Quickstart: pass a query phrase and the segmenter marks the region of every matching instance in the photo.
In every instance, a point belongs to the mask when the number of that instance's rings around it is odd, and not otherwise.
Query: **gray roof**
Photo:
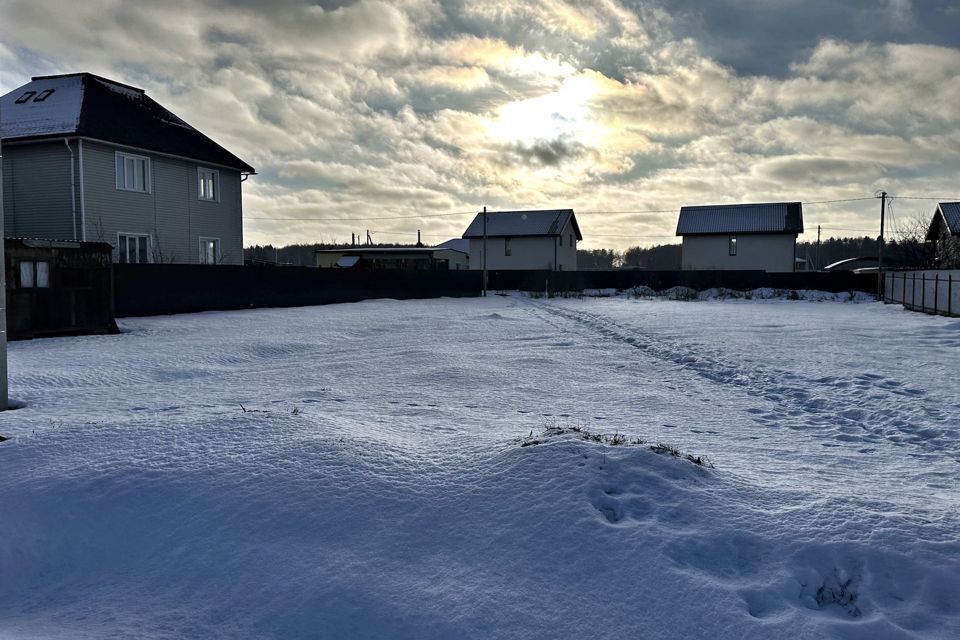
[[[939,204],[939,210],[942,214],[949,230],[952,235],[960,235],[960,202],[943,202]]]
[[[456,251],[467,254],[469,254],[469,241],[462,238],[454,238],[438,244],[435,248],[438,249],[446,249]]]
[[[573,209],[559,209],[557,210],[507,211],[503,212],[487,212],[487,237],[549,236],[558,236],[563,232],[569,222],[573,227],[578,240],[583,240]],[[474,219],[463,234],[462,238],[482,238],[484,234],[484,215],[481,211]]]
[[[757,233],[773,233],[798,234],[803,232],[802,207],[801,202],[692,206],[681,207],[676,235],[744,234]]]
[[[247,173],[255,173],[253,168],[149,97],[144,90],[88,73],[78,73],[54,76],[36,76],[30,82],[0,97],[0,135],[5,143],[68,136],[78,136],[192,159],[228,167]]]

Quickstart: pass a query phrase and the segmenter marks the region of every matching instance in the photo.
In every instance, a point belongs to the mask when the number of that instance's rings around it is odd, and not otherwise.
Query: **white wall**
[[[737,236],[737,256],[729,256],[729,235],[683,236],[681,265],[682,270],[763,270],[773,272],[794,272],[795,235],[789,234],[751,234]]]
[[[577,269],[576,251],[577,241],[572,226],[568,222],[562,234],[562,245],[560,236],[541,237],[511,237],[511,256],[505,255],[505,237],[488,237],[488,270],[554,270],[573,271]],[[483,269],[483,238],[470,238],[470,270]]]

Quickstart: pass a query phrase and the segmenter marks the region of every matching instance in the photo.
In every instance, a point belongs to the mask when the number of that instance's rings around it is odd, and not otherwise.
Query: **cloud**
[[[960,19],[949,2],[884,0],[840,4],[829,0],[718,0],[709,4],[687,0],[535,0],[528,2],[449,0],[346,1],[160,0],[147,4],[100,0],[71,4],[68,12],[58,0],[6,0],[0,25],[0,86],[11,90],[33,75],[88,70],[145,88],[154,98],[258,168],[260,174],[244,184],[247,241],[281,243],[346,237],[369,226],[384,238],[409,238],[421,227],[429,240],[457,236],[477,209],[570,206],[583,211],[670,211],[666,213],[585,214],[581,222],[589,246],[624,246],[671,240],[679,206],[690,203],[859,197],[878,190],[923,193],[953,191],[960,152]],[[876,217],[872,201],[810,214],[840,226],[858,227]],[[420,215],[444,216],[357,223],[345,218]]]

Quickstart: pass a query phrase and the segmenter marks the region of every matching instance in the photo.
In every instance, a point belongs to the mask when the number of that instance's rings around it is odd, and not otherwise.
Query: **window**
[[[49,273],[49,262],[45,261],[22,261],[19,266],[20,272],[20,288],[49,288],[50,284]]]
[[[33,102],[42,102],[46,100],[51,94],[55,92],[55,89],[46,89],[38,94],[34,99]]]
[[[27,91],[15,100],[15,104],[22,104],[30,100],[33,96],[37,95],[35,91]]]
[[[737,256],[737,236],[729,236],[729,256]]]
[[[198,167],[198,199],[208,201],[219,201],[219,172],[215,170]]]
[[[504,243],[504,256],[511,256],[512,254],[511,238],[505,238]]]
[[[200,243],[200,253],[199,258],[200,264],[220,264],[222,257],[220,250],[220,240],[217,238],[207,238],[201,237],[199,241]]]
[[[559,246],[563,246],[563,237],[561,233],[559,236]]]
[[[122,190],[150,193],[150,158],[117,152],[116,157],[116,189]]]
[[[118,262],[122,264],[142,264],[150,262],[149,257],[149,236],[146,234],[138,234],[120,233],[118,236]]]

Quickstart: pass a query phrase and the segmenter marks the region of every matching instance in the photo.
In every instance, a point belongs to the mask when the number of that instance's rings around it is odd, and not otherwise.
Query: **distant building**
[[[243,263],[241,183],[254,169],[146,95],[146,91],[88,73],[34,77],[32,81],[0,97],[0,133],[3,145],[4,234],[9,237],[29,237],[62,240],[106,242],[113,246],[112,260],[123,263]]]
[[[682,270],[762,270],[772,272],[793,272],[796,268],[796,237],[803,232],[802,207],[800,202],[781,203],[687,206],[681,208],[676,234],[683,237],[681,265]]]
[[[933,245],[933,254],[936,266],[943,268],[952,268],[960,265],[960,202],[941,202],[934,214],[925,239]]]
[[[468,256],[463,251],[442,247],[381,247],[364,245],[337,249],[315,250],[316,266],[322,268],[384,269],[391,270],[468,270]]]
[[[577,269],[576,246],[583,239],[573,209],[478,213],[462,237],[469,241],[470,268],[476,270],[486,267],[491,270],[565,270],[572,271]],[[484,218],[486,218],[486,244],[484,240]]]

